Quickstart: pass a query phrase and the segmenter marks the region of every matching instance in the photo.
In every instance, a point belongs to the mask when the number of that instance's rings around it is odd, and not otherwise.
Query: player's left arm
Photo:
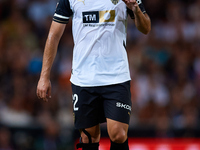
[[[136,0],[123,0],[127,6],[130,12],[131,11],[132,11],[134,16],[134,19],[133,19],[138,30],[143,33],[146,34],[148,34],[150,32],[151,28],[151,21],[148,15],[144,9],[144,7],[142,3],[141,4],[141,0],[139,0],[140,3],[138,4]]]

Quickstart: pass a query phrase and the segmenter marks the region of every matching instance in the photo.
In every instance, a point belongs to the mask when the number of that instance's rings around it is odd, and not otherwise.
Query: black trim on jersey
[[[131,19],[135,19],[135,17],[133,11],[127,7],[127,12],[131,18]]]
[[[123,45],[126,50],[126,45],[124,40],[123,42]]]
[[[69,0],[59,0],[58,5],[57,3],[57,7],[55,13],[56,14],[58,15],[56,17],[54,14],[53,20],[57,22],[65,24],[68,23],[69,19],[69,17],[73,15],[73,13],[70,7],[70,5]]]
[[[142,2],[139,6],[143,14],[146,13],[145,7],[144,6]]]
[[[70,19],[65,19],[55,16],[53,17],[53,21],[64,24],[67,24],[69,20]]]
[[[131,19],[135,19],[135,17],[133,11],[127,7],[127,11],[128,13],[131,18]],[[145,8],[142,2],[139,6],[139,7],[141,10],[144,15],[146,12]]]

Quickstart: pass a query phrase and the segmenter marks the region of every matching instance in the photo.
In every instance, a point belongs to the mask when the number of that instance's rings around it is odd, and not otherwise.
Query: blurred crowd
[[[71,20],[66,27],[65,32],[60,42],[57,55],[51,71],[52,91],[52,97],[47,104],[36,97],[36,88],[41,69],[43,50],[57,2],[56,0],[0,0],[0,150],[7,150],[22,149],[31,145],[32,149],[45,150],[63,150],[72,143],[73,138],[73,123],[72,106],[71,85],[69,81],[71,70],[71,63],[73,48],[73,40],[71,30]],[[130,123],[130,128],[155,128],[157,137],[174,137],[172,130],[188,129],[184,136],[194,137],[197,136],[194,131],[199,129],[200,117],[200,33],[200,0],[171,0],[167,1],[155,0],[144,0],[143,2],[152,22],[152,31],[147,35],[141,34],[135,27],[133,22],[129,17],[127,32],[127,49],[130,65],[131,75],[132,79],[131,83],[132,101],[132,113]],[[36,136],[36,140],[32,138],[24,132],[17,132],[13,135],[12,129],[17,129],[37,130]]]

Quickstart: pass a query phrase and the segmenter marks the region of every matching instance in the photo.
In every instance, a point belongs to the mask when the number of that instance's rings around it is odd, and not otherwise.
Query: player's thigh
[[[93,87],[83,87],[77,86],[72,84],[73,100],[73,104],[74,120],[75,128],[78,129],[84,129],[96,126],[97,125],[102,122],[105,122],[105,118],[103,108],[103,103],[100,96],[96,91],[97,89]]]
[[[128,81],[126,82],[114,85],[109,86],[104,89],[106,91],[103,95],[104,103],[104,109],[105,117],[109,119],[117,121],[122,123],[129,124],[131,112],[132,103],[131,100],[130,86],[130,82]]]
[[[98,125],[88,128],[84,129],[89,133],[89,136],[91,136],[92,143],[96,143],[99,142],[100,138],[100,126],[98,123]],[[81,129],[80,131],[82,139],[82,142],[85,143],[89,143],[89,140],[88,135],[86,135]]]
[[[117,121],[107,118],[107,130],[110,138],[113,142],[122,143],[126,141],[127,137],[128,130],[129,126],[127,123],[124,123]]]

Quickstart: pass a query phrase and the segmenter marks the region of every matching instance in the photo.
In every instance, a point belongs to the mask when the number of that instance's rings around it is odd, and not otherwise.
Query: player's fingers
[[[136,0],[130,0],[131,3],[136,3]]]
[[[127,4],[129,1],[130,0],[122,0]]]
[[[40,99],[41,98],[41,94],[39,89],[37,87],[37,89],[36,93],[38,98]]]
[[[50,86],[47,92],[48,99],[49,98],[51,98],[51,86]]]
[[[137,4],[137,1],[136,0],[130,0],[130,3],[135,4],[133,5]]]
[[[40,95],[43,97],[41,97],[46,103],[48,101],[47,96],[47,90],[42,90],[42,94]]]

